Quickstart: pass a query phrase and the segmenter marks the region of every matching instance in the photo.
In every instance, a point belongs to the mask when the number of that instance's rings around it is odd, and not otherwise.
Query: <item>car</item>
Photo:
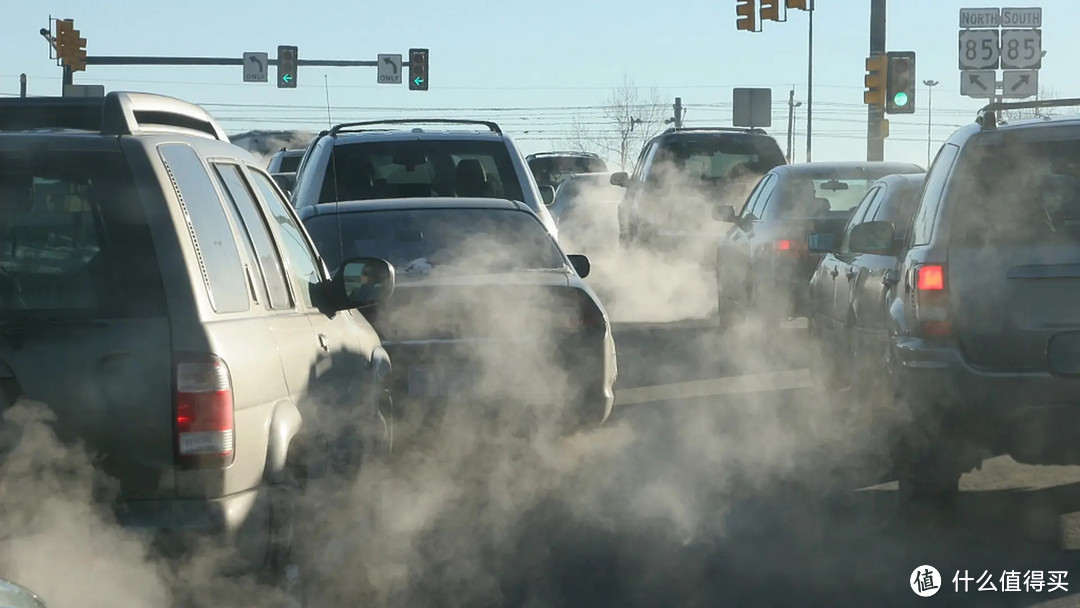
[[[838,232],[846,225],[853,211],[876,180],[891,174],[911,174],[924,172],[923,168],[911,163],[847,161],[843,162],[816,162],[776,166],[764,176],[746,199],[738,216],[731,205],[717,206],[715,219],[733,223],[714,250],[718,309],[721,330],[744,318],[752,311],[770,328],[789,318],[807,316],[809,309],[808,284],[822,256],[808,251],[808,235],[814,232]]]
[[[559,186],[549,210],[560,228],[560,236],[566,247],[586,254],[611,252],[618,246],[618,206],[622,199],[623,190],[610,184],[610,173],[580,173],[565,178]]]
[[[376,303],[393,289],[369,292],[370,301],[351,300],[327,270],[296,215],[255,156],[231,144],[216,120],[199,106],[161,95],[117,91],[100,98],[42,97],[0,99],[0,410],[36,401],[51,408],[58,437],[83,445],[115,484],[114,512],[120,525],[147,532],[161,556],[183,556],[207,539],[227,543],[245,568],[283,581],[293,565],[291,524],[299,495],[309,475],[319,475],[340,429],[350,429],[371,458],[388,442],[383,418],[390,361],[373,328],[355,308]],[[344,270],[356,263],[392,273],[385,260],[346,260]]]
[[[304,154],[305,148],[297,148],[291,149],[283,148],[272,156],[266,167],[266,171],[271,174],[282,173],[295,173]]]
[[[888,272],[894,269],[897,256],[903,245],[903,238],[882,238],[884,234],[890,235],[905,234],[909,226],[926,174],[889,175],[875,182],[858,205],[841,233],[827,232],[811,234],[808,241],[810,252],[824,255],[810,280],[809,334],[818,346],[814,383],[827,388],[849,387],[860,397],[882,384],[881,363],[887,348],[889,334],[885,304],[889,291],[883,280]]]
[[[7,580],[0,579],[0,608],[48,608],[43,599],[29,589]]]
[[[620,242],[627,247],[639,246],[660,251],[670,251],[697,246],[711,254],[718,234],[710,219],[716,206],[741,202],[760,177],[775,167],[786,164],[786,160],[775,139],[760,129],[695,127],[691,128],[671,128],[645,142],[631,176],[624,172],[615,172],[610,182],[627,190],[619,208]]]
[[[982,108],[976,122],[956,130],[939,150],[929,172],[897,266],[887,279],[893,288],[888,303],[890,341],[884,365],[890,382],[885,390],[896,411],[908,419],[897,459],[901,505],[907,513],[954,512],[960,477],[991,455],[1007,454],[1022,464],[1080,464],[1077,416],[1080,412],[1080,309],[1075,305],[1080,293],[1080,117],[1069,116],[1002,122],[999,115],[1010,110],[1074,106],[1076,100],[1042,100],[1033,102],[995,103]]]
[[[425,197],[489,197],[513,199],[526,204],[557,240],[558,229],[546,206],[554,199],[554,187],[538,187],[526,162],[511,138],[495,122],[451,119],[399,119],[340,124],[320,133],[309,144],[296,175],[291,203],[298,209],[330,202]],[[443,125],[443,130],[424,129],[418,125]],[[393,128],[413,125],[410,129]],[[446,130],[449,126],[466,127]]]
[[[393,400],[397,412],[424,411],[448,400],[505,402],[507,391],[514,393],[514,402],[540,398],[541,404],[565,408],[553,418],[565,429],[591,428],[607,419],[613,407],[617,362],[608,313],[585,279],[591,270],[587,256],[565,254],[530,209],[518,201],[461,197],[350,201],[303,207],[299,214],[331,267],[340,259],[369,255],[388,260],[397,271],[394,295],[368,313],[394,363]]]
[[[606,162],[596,154],[582,151],[551,151],[531,154],[526,157],[527,163],[536,181],[539,186],[550,186],[556,188],[568,177],[576,174],[587,173],[604,173],[609,171]]]

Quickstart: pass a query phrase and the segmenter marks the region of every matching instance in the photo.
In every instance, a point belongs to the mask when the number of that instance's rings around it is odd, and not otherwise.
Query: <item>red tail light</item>
[[[792,249],[793,241],[789,240],[780,240],[777,247],[781,251],[788,251]]]
[[[948,313],[948,295],[945,283],[945,266],[937,264],[928,264],[916,267],[916,286],[915,315],[923,334],[928,337],[946,337],[952,334],[951,324]]]
[[[778,241],[776,245],[777,251],[787,255],[802,256],[807,254],[808,250],[805,241],[794,239],[784,239]]]
[[[178,464],[200,466],[228,466],[234,458],[234,408],[230,373],[224,361],[212,355],[207,355],[202,360],[194,359],[178,362],[176,366],[176,451]]]
[[[602,329],[606,326],[603,314],[599,307],[585,292],[580,292],[579,299],[581,325],[586,328],[591,329]]]

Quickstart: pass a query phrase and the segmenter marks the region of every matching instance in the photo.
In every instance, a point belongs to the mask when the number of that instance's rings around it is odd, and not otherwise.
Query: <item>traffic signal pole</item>
[[[871,104],[868,108],[867,137],[867,150],[866,157],[867,161],[884,161],[884,139],[882,135],[882,122],[884,118],[884,109]],[[871,0],[870,25],[870,56],[886,53],[886,0]]]
[[[806,162],[812,162],[812,117],[813,95],[813,27],[815,3],[814,0],[810,0],[809,5],[808,56],[808,74],[807,97],[807,125],[806,148]]]

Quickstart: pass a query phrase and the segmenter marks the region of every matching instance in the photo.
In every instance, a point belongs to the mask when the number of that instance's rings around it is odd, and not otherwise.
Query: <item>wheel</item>
[[[921,524],[939,522],[950,522],[955,519],[957,503],[959,496],[959,482],[963,472],[960,462],[960,449],[959,438],[950,433],[941,425],[917,417],[900,430],[894,455],[895,467],[899,484],[898,505],[901,518],[910,523]],[[894,407],[903,407],[904,396],[898,392],[894,394],[894,401],[900,402]]]
[[[717,311],[718,331],[721,337],[742,319],[744,315],[740,315],[740,306],[724,296],[722,280],[717,273]]]

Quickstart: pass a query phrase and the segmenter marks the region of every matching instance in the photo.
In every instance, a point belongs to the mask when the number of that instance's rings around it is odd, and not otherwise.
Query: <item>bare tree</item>
[[[1007,121],[1015,121],[1034,118],[1048,118],[1057,115],[1059,111],[1066,109],[1063,107],[1059,108],[1026,108],[1001,111],[1001,119]],[[1040,87],[1035,97],[1036,102],[1041,99],[1052,100],[1058,97],[1056,93],[1053,89],[1045,89]]]
[[[663,128],[666,108],[655,88],[643,95],[629,75],[624,75],[621,83],[611,91],[602,109],[602,125],[592,125],[588,119],[574,118],[571,128],[573,134],[568,143],[572,148],[583,151],[594,151],[607,158],[618,159],[621,170],[629,170],[630,164],[634,162],[644,143]]]

